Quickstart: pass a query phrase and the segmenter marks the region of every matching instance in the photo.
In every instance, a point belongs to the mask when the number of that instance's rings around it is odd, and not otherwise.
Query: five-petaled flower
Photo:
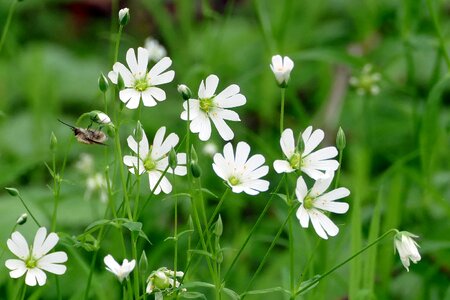
[[[416,263],[422,259],[418,251],[419,244],[413,239],[419,237],[407,231],[401,231],[403,232],[398,232],[394,238],[394,245],[398,252],[403,265],[407,270],[409,272],[410,261]]]
[[[147,279],[147,284],[146,291],[148,294],[155,293],[160,293],[160,294],[162,300],[162,293],[171,294],[171,289],[180,287],[180,283],[177,279],[177,277],[183,277],[185,272],[179,271],[175,272],[166,268],[167,267],[162,267],[157,270],[152,272]],[[185,291],[185,289],[182,290]]]
[[[296,213],[296,215],[300,222],[300,225],[304,228],[308,228],[310,219],[317,234],[324,239],[328,239],[328,236],[336,236],[340,229],[322,212],[326,211],[334,213],[343,214],[347,212],[349,208],[348,203],[334,201],[348,196],[350,192],[347,188],[341,187],[325,193],[332,181],[334,176],[334,172],[327,172],[325,177],[317,179],[309,192],[302,175],[297,179],[296,193],[297,199],[301,204]]]
[[[270,67],[275,76],[277,82],[282,88],[286,87],[290,78],[290,74],[294,66],[293,62],[290,58],[286,56],[283,59],[280,55],[276,55],[272,57],[272,63]]]
[[[37,231],[35,236],[33,245],[29,246],[26,240],[20,232],[13,232],[10,239],[7,240],[7,245],[10,251],[20,259],[10,259],[6,260],[5,265],[11,272],[9,273],[12,279],[22,277],[26,272],[25,283],[30,286],[35,286],[37,283],[40,287],[46,283],[47,276],[45,271],[59,275],[65,274],[66,266],[61,264],[67,261],[67,255],[64,251],[59,251],[48,254],[47,253],[57,245],[59,239],[56,233],[50,233],[47,237],[47,231],[45,227],[41,227]]]
[[[132,272],[135,266],[136,262],[134,259],[130,261],[126,259],[124,259],[122,265],[119,265],[116,261],[112,256],[108,254],[108,255],[104,257],[104,261],[107,270],[115,275],[121,283],[131,272]]]
[[[158,194],[162,191],[167,194],[172,191],[172,186],[168,179],[163,175],[164,171],[178,175],[183,176],[187,174],[186,163],[186,153],[178,153],[177,158],[178,164],[175,170],[169,167],[168,154],[179,142],[179,137],[174,133],[169,134],[164,141],[164,136],[166,131],[166,127],[160,127],[156,133],[153,141],[153,145],[149,146],[147,137],[144,130],[142,128],[142,139],[137,143],[133,136],[130,135],[127,139],[128,145],[132,151],[139,156],[135,156],[125,155],[123,159],[124,164],[128,166],[130,172],[134,174],[137,172],[139,175],[147,171],[149,178],[149,185],[151,190],[155,189],[154,193]]]
[[[223,155],[217,152],[214,156],[213,168],[216,174],[228,183],[234,193],[239,193],[244,192],[250,195],[256,195],[260,192],[268,191],[270,181],[259,179],[268,174],[269,167],[264,165],[265,160],[262,155],[258,154],[249,157],[250,151],[250,146],[245,142],[239,142],[237,145],[235,155],[233,152],[233,148],[231,143],[227,143],[224,148]]]
[[[288,160],[276,160],[273,165],[274,168],[277,173],[289,173],[299,169],[313,179],[316,180],[321,177],[325,176],[325,173],[320,171],[334,171],[338,168],[339,164],[336,160],[332,160],[338,153],[336,148],[332,146],[321,149],[314,152],[313,151],[320,143],[324,137],[324,132],[319,129],[312,131],[312,126],[309,126],[302,134],[302,138],[304,146],[303,151],[300,151],[295,143],[293,132],[291,129],[285,129],[282,134],[280,141],[281,149]]]
[[[240,121],[239,115],[235,112],[228,109],[241,106],[246,103],[246,99],[244,95],[240,94],[240,89],[238,85],[234,84],[230,85],[217,95],[215,93],[220,79],[215,75],[209,75],[206,80],[201,82],[198,93],[199,99],[189,99],[183,103],[184,110],[180,117],[184,120],[190,119],[190,130],[194,133],[199,133],[200,140],[207,141],[211,135],[211,121],[213,122],[220,136],[226,141],[233,139],[234,133],[225,121]],[[188,104],[189,106],[189,115],[188,112]]]
[[[165,57],[158,61],[148,72],[147,69],[149,58],[149,54],[147,49],[139,47],[137,51],[137,58],[133,48],[129,49],[126,54],[126,59],[129,69],[125,67],[122,63],[116,62],[113,66],[113,71],[109,72],[108,76],[113,83],[117,84],[119,75],[122,77],[125,88],[119,92],[119,97],[122,102],[126,103],[126,107],[130,109],[134,109],[138,108],[141,98],[144,106],[151,107],[157,105],[157,101],[162,101],[166,99],[166,95],[165,91],[156,86],[171,82],[174,78],[175,72],[172,70],[165,72],[172,65],[172,61],[169,57]]]

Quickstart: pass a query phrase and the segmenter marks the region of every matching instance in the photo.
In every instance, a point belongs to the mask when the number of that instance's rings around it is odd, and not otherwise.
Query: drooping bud
[[[169,166],[173,169],[171,170],[175,170],[176,167],[178,163],[177,159],[177,155],[173,147],[172,147],[171,151],[169,153]]]
[[[191,98],[192,97],[192,93],[188,86],[184,85],[185,84],[180,84],[179,86],[178,84],[177,90],[180,94],[184,100],[187,100]]]
[[[214,234],[218,237],[222,236],[223,230],[223,225],[222,220],[220,214],[219,214],[218,218],[215,224],[214,233]]]
[[[52,151],[56,150],[57,144],[57,139],[54,133],[52,131],[50,141],[50,150]]]
[[[336,141],[336,145],[339,151],[343,151],[346,146],[346,137],[344,132],[342,128],[340,126],[339,129],[337,133]]]
[[[25,213],[23,214],[17,219],[16,224],[21,225],[25,224],[27,220],[28,215]]]
[[[128,8],[124,8],[120,10],[118,14],[119,18],[119,22],[121,26],[123,26],[127,25],[130,19],[130,15],[129,10]]]
[[[10,195],[14,197],[19,195],[19,191],[17,189],[9,187],[5,187],[5,189]]]
[[[98,79],[98,84],[100,91],[104,93],[108,90],[109,86],[109,84],[107,78],[103,75],[105,74],[101,73]]]

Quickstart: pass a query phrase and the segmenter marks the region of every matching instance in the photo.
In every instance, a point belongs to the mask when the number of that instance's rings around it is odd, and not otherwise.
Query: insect
[[[86,144],[94,144],[107,145],[104,143],[107,139],[107,138],[106,134],[99,130],[94,130],[89,128],[81,128],[73,126],[64,122],[59,119],[58,120],[58,121],[72,129],[76,138],[78,142]]]

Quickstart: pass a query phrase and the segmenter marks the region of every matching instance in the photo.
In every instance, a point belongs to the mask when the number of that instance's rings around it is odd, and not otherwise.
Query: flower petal
[[[304,141],[304,145],[305,147],[303,152],[303,156],[305,156],[309,154],[320,144],[324,137],[324,131],[320,129],[315,129],[310,136],[306,135],[304,131],[302,137]]]
[[[22,259],[26,259],[28,257],[29,253],[29,247],[27,242],[21,233],[16,231],[12,233],[11,237],[12,238],[7,240],[7,245],[9,249],[13,254]]]
[[[295,149],[296,147],[293,132],[291,129],[288,128],[284,130],[280,139],[280,144],[282,151],[287,158],[289,159],[295,153]]]
[[[45,238],[47,231],[45,227],[40,227],[42,228],[39,228],[36,234],[33,246],[33,256],[36,258],[40,258],[46,254],[53,248],[55,247],[59,240],[59,238],[56,233],[51,233]]]
[[[164,57],[153,66],[149,72],[149,74],[148,74],[150,77],[151,78],[157,77],[159,75],[171,66],[172,62],[172,60],[168,57]]]
[[[218,115],[213,113],[213,114],[210,115],[210,117],[216,128],[220,136],[226,141],[233,139],[234,135],[233,131],[231,129],[222,118]]]
[[[273,167],[277,173],[289,173],[295,171],[290,165],[288,161],[282,160],[277,160],[273,162]]]

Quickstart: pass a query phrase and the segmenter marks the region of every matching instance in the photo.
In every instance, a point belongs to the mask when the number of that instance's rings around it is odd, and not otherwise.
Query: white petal
[[[288,161],[282,160],[276,160],[275,162],[274,160],[273,166],[276,172],[279,173],[289,173],[295,171],[290,165]]]
[[[58,251],[46,255],[40,259],[39,258],[38,264],[47,264],[62,263],[66,262],[68,258],[66,253],[63,251]]]
[[[210,117],[214,124],[220,136],[226,141],[233,139],[234,135],[233,131],[231,129],[225,122],[221,117],[216,114],[212,113],[210,116]]]
[[[313,168],[309,168],[303,167],[302,166],[301,171],[306,174],[311,178],[315,180],[317,180],[321,178],[325,177],[325,173],[319,171]]]
[[[199,133],[199,139],[203,141],[207,141],[210,138],[211,134],[211,124],[209,118],[205,115],[207,114],[199,114],[198,117],[191,122],[190,127],[191,131],[195,133]]]
[[[237,166],[242,165],[244,165],[246,162],[250,153],[250,146],[245,142],[242,141],[237,144],[236,151],[235,163]]]
[[[272,63],[271,67],[274,69],[282,68],[283,64],[282,61],[282,57],[280,55],[276,55],[272,57]]]
[[[206,78],[205,85],[205,93],[203,98],[212,98],[217,88],[219,82],[219,78],[216,75],[212,74]]]
[[[153,97],[152,94],[149,89],[141,93],[143,104],[143,105],[147,107],[152,107],[157,105],[157,103]]]
[[[212,165],[215,172],[218,176],[224,180],[227,180],[231,175],[232,170],[230,164],[230,162],[226,161],[222,154],[218,153],[216,153],[213,158],[214,162]]]
[[[129,87],[133,86],[134,78],[134,77],[130,71],[123,64],[119,62],[116,62],[113,66],[113,70],[115,74],[112,73],[108,74],[108,75],[111,81],[116,84],[117,84],[118,79],[118,75],[116,74],[120,74],[124,82],[125,87]],[[109,76],[109,75],[113,75],[111,76]]]
[[[350,195],[350,191],[347,188],[341,187],[337,189],[336,189],[324,194],[317,198],[318,200],[319,198],[321,199],[329,201],[332,201],[346,197]]]
[[[311,196],[316,197],[320,195],[325,191],[327,190],[333,180],[334,174],[333,172],[328,172],[325,176],[317,179],[311,189],[310,194]]]
[[[247,182],[244,184],[245,188],[244,193],[245,191],[248,195],[248,189],[254,190],[252,191],[254,192],[250,195],[255,195],[261,192],[267,191],[269,189],[269,185],[270,185],[269,181],[260,179],[256,179],[249,182]]]
[[[299,221],[301,226],[304,228],[308,228],[309,224],[309,216],[308,212],[304,207],[302,204],[298,209],[296,213],[296,217],[297,217]]]
[[[165,91],[160,88],[156,87],[151,87],[147,90],[151,93],[152,97],[158,101],[164,101],[166,99],[166,95]]]
[[[135,52],[133,48],[131,48],[127,51],[126,56],[126,60],[131,73],[135,74],[139,74],[139,69],[137,61]]]
[[[12,233],[11,237],[12,238],[7,240],[7,245],[9,249],[13,254],[22,259],[26,259],[28,257],[29,253],[29,249],[27,241],[25,239],[21,233],[16,231]]]
[[[321,213],[317,210],[314,209],[310,209],[309,212],[310,217],[312,225],[313,225],[314,229],[319,236],[324,239],[328,239],[328,237],[325,231],[322,226],[320,215]]]
[[[173,81],[175,74],[176,73],[172,70],[171,70],[152,78],[150,78],[150,84],[153,86],[164,84],[168,83]]]
[[[215,111],[217,111],[221,118],[225,120],[236,121],[240,121],[240,119],[238,113],[234,112],[234,111],[226,109],[215,109]]]
[[[171,149],[175,147],[178,143],[179,141],[179,137],[174,133],[170,133],[160,146],[156,146],[157,144],[155,141],[154,146],[154,147],[152,151],[152,158],[156,160],[160,159],[162,157],[171,151]]]
[[[46,254],[53,248],[55,247],[58,242],[59,239],[56,233],[51,233],[45,238],[47,231],[45,227],[42,227],[38,229],[38,230],[35,237],[33,247],[33,253],[32,255],[36,258],[40,258]]]
[[[224,146],[223,155],[226,161],[233,162],[234,164],[235,158],[233,151],[233,147],[231,143],[229,142]]]
[[[172,62],[172,60],[168,57],[164,57],[153,66],[148,75],[151,77],[149,78],[153,78],[159,75],[171,66]]]
[[[16,270],[18,271],[13,274],[17,277],[10,276],[13,278],[17,278],[21,276],[25,273],[26,269],[26,265],[25,265],[24,261],[17,259],[9,259],[5,261],[5,265],[8,269],[13,271]]]
[[[141,93],[136,91],[134,92],[130,100],[127,102],[126,103],[126,107],[129,109],[135,109],[139,107],[139,105],[141,97]]]
[[[135,169],[137,170],[139,174],[142,174],[145,170],[145,169],[141,160],[140,161],[137,157],[125,155],[123,158],[123,161],[125,165],[129,167],[129,171],[133,174],[135,174]]]
[[[339,229],[327,216],[320,212],[318,212],[318,216],[320,224],[329,236],[335,236],[338,234],[339,230]]]
[[[336,148],[332,146],[328,147],[326,147],[310,154],[305,158],[307,158],[311,160],[324,160],[328,159],[333,158],[336,156],[337,156],[338,152]]]
[[[283,60],[283,68],[289,71],[291,71],[293,69],[294,65],[294,63],[289,57],[285,56]]]
[[[255,170],[261,166],[265,163],[265,158],[261,154],[257,154],[250,157],[250,158],[245,165],[245,170],[244,174],[246,174]],[[237,166],[239,166],[238,164]]]
[[[32,268],[34,269],[29,269],[26,275],[25,282],[25,283],[30,286],[34,286],[37,284],[36,283],[40,285],[41,286],[45,284],[47,277],[45,273],[41,270],[38,268]]]
[[[320,198],[316,198],[314,202],[314,207],[318,208],[325,211],[342,214],[347,212],[349,208],[349,204],[344,202],[329,201]]]
[[[199,88],[198,95],[200,99],[206,98],[205,93],[206,90],[204,81],[202,80],[199,86]]]
[[[295,153],[295,149],[296,147],[293,132],[290,128],[284,130],[280,139],[280,145],[283,152],[286,157],[289,158]]]
[[[313,131],[311,135],[306,139],[303,136],[306,136],[304,132],[302,136],[303,138],[305,147],[303,152],[303,156],[305,156],[312,152],[316,147],[320,144],[324,137],[324,132],[320,129],[316,129],[318,130]]]
[[[308,193],[308,189],[304,180],[302,176],[301,176],[297,179],[296,190],[296,195],[299,202],[303,203],[304,198],[305,198]]]
[[[147,70],[147,67],[149,59],[149,53],[147,49],[140,47],[138,49],[137,65],[138,63],[137,70],[140,75],[141,75],[145,74]]]
[[[251,180],[257,179],[267,175],[269,170],[269,167],[267,166],[263,166],[251,171],[246,171],[244,174],[245,178]]]

